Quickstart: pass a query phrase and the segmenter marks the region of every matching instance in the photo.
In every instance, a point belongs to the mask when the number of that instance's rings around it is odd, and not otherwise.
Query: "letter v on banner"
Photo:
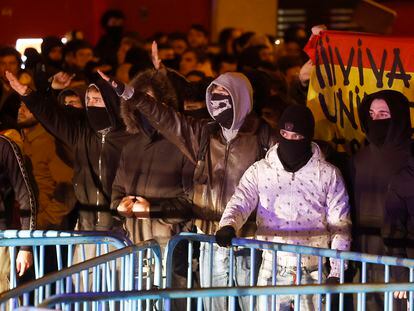
[[[362,141],[364,137],[358,118],[358,107],[365,95],[384,89],[391,89],[402,92],[414,104],[414,37],[410,38],[383,36],[370,34],[334,31],[324,31],[317,35],[313,35],[304,49],[313,62],[314,66],[310,81],[307,102],[308,107],[312,110],[316,122],[315,139],[319,139],[333,142],[336,146],[338,151],[354,152],[356,148]],[[414,125],[414,111],[412,108],[411,113],[412,124]]]

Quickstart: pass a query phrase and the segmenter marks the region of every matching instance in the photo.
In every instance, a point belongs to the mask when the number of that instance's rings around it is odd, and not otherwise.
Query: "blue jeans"
[[[272,301],[272,296],[259,296],[257,310],[260,311],[268,311],[272,310],[272,303],[275,303],[275,310],[280,311],[291,311],[294,304],[295,297],[293,296],[283,295],[285,296],[276,296],[274,301]],[[276,281],[276,285],[291,285],[295,284],[296,278],[296,266],[283,266],[277,265]],[[267,260],[262,262],[259,273],[258,280],[258,286],[263,286],[272,285],[272,280],[273,266],[272,262]],[[302,267],[301,274],[301,284],[318,284],[318,266],[315,267]],[[318,295],[300,295],[300,311],[308,311],[318,310]],[[325,275],[322,273],[322,281],[325,281]]]
[[[209,261],[210,243],[201,243],[199,264],[200,270],[200,279],[201,287],[225,287],[229,286],[229,259],[230,249],[213,244],[213,256],[212,263],[213,267],[210,285],[210,270]],[[234,282],[235,286],[246,286],[250,285],[250,271],[251,273],[250,249],[234,250],[235,265],[234,270]],[[204,311],[227,310],[228,308],[228,297],[218,297],[216,298],[207,298],[203,299]],[[250,297],[240,297],[238,298],[240,309],[243,311],[249,310]],[[261,260],[261,253],[256,251],[255,284],[256,282]]]

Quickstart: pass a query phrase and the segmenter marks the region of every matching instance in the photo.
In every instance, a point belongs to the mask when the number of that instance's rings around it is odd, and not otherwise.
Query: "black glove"
[[[231,226],[224,226],[217,231],[215,235],[216,241],[217,244],[222,247],[227,247],[231,245],[231,240],[235,237],[236,237],[235,229]]]
[[[331,310],[334,311],[339,310],[339,294],[331,294],[331,301],[330,306],[331,304]],[[326,284],[333,285],[341,284],[340,283],[340,279],[337,277],[328,277],[326,280]]]
[[[120,96],[123,94],[123,93],[125,89],[125,84],[122,82],[118,80],[111,77],[110,78],[108,82],[113,88],[119,97]]]

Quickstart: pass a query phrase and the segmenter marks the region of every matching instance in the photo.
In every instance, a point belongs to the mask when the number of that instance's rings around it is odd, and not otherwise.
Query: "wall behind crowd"
[[[18,38],[40,38],[50,34],[64,34],[69,31],[75,29],[83,31],[87,40],[95,44],[102,33],[100,18],[103,12],[110,8],[116,8],[122,10],[126,15],[126,29],[137,30],[142,36],[147,37],[158,31],[169,32],[173,29],[177,31],[187,31],[191,24],[201,24],[208,29],[210,25],[210,0],[199,0],[195,1],[189,0],[170,1],[164,0],[125,0],[121,1],[111,0],[64,0],[54,1],[50,0],[40,1],[18,0],[1,0],[0,5],[0,29],[1,41],[5,44],[14,45]]]

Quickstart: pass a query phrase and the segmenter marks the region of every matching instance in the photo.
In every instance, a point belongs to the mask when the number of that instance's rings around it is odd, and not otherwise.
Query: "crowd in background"
[[[385,249],[381,231],[384,219],[371,218],[373,197],[384,207],[388,179],[401,170],[401,163],[409,163],[409,136],[404,113],[393,110],[394,105],[405,100],[392,93],[381,93],[367,99],[361,106],[369,109],[360,113],[371,145],[382,146],[402,140],[402,145],[383,156],[380,149],[349,161],[346,155],[337,153],[328,142],[313,143],[314,121],[306,105],[309,60],[303,50],[309,36],[302,27],[293,27],[286,30],[282,42],[269,35],[228,28],[221,31],[217,43],[210,42],[209,32],[202,25],[192,25],[187,33],[157,33],[145,39],[136,32],[124,30],[125,15],[120,11],[110,10],[103,15],[101,21],[105,33],[94,47],[84,38],[81,31],[73,31],[65,45],[57,35],[43,38],[40,55],[34,48],[26,48],[24,65],[21,56],[13,47],[0,47],[0,133],[19,146],[25,158],[37,199],[36,226],[32,223],[28,228],[64,230],[119,230],[121,221],[135,243],[155,237],[163,246],[171,235],[184,231],[197,231],[213,235],[219,230],[218,243],[225,247],[247,221],[248,215],[242,217],[228,211],[218,224],[225,208],[237,210],[242,205],[235,203],[243,185],[252,173],[251,165],[265,156],[280,159],[281,175],[294,179],[296,172],[313,161],[312,171],[323,190],[327,188],[327,197],[319,198],[308,190],[315,182],[302,172],[309,184],[299,186],[297,204],[328,204],[327,212],[315,211],[313,218],[294,220],[300,224],[330,232],[328,237],[317,241],[307,237],[296,243],[347,250],[351,249],[351,208],[364,213],[352,212],[355,250],[385,254]],[[371,104],[376,100],[384,100],[388,105],[391,121],[380,128],[371,113]],[[136,203],[158,208],[145,219],[133,218],[132,208]],[[2,229],[19,227],[19,215],[14,207]],[[176,285],[185,284],[180,278],[183,267],[176,267]],[[202,248],[200,252],[200,267],[207,267],[201,263],[210,250]],[[290,179],[280,182],[278,172],[277,187],[291,185]],[[285,132],[297,128],[297,137],[283,136]],[[403,160],[390,163],[389,159],[397,155]],[[206,280],[205,271],[200,271],[200,283]],[[330,278],[338,281],[338,274],[331,271]],[[242,236],[254,236],[254,232],[244,231]],[[303,142],[292,147],[291,140],[298,140]],[[280,144],[277,152],[272,148],[276,141]],[[238,218],[237,226],[233,224],[230,216]],[[386,132],[398,132],[394,139]],[[3,203],[11,199],[3,193]],[[374,191],[365,189],[370,182]],[[267,200],[277,200],[273,193]],[[268,183],[276,177],[269,174]],[[371,162],[380,153],[379,161]],[[186,210],[191,217],[182,216]],[[231,111],[231,117],[222,113]],[[348,204],[347,188],[351,198]],[[248,281],[249,271],[244,271]]]

